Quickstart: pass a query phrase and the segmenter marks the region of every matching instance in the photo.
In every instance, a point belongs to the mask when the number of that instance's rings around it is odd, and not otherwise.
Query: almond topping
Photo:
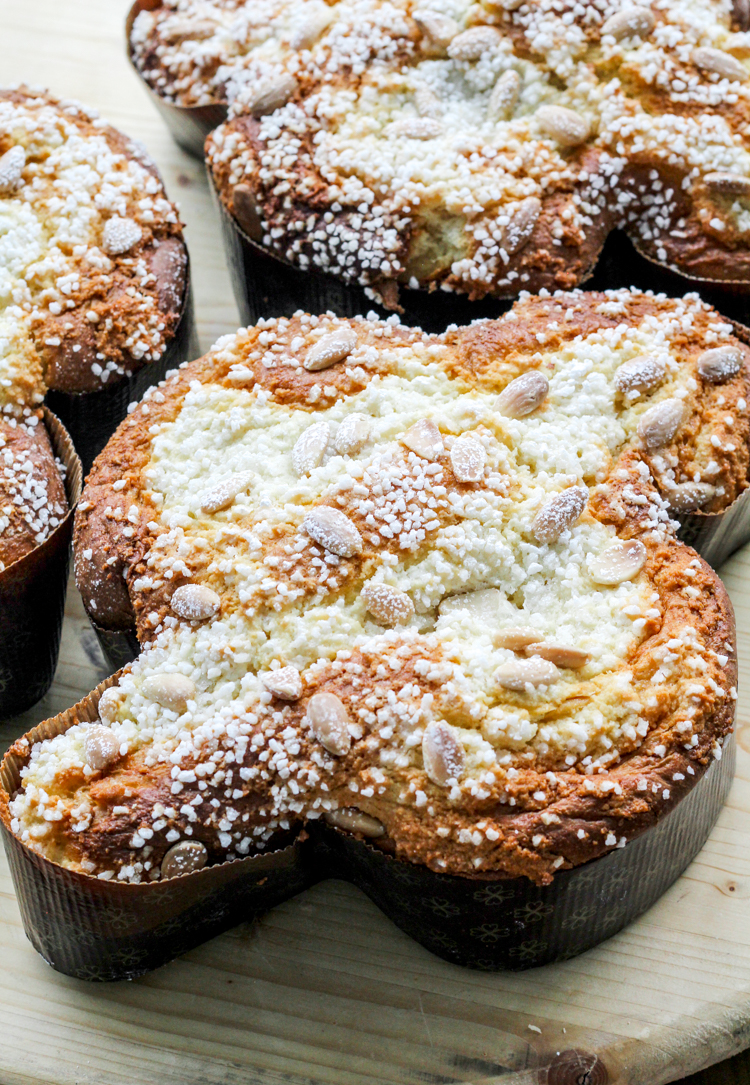
[[[206,865],[208,858],[208,853],[206,848],[201,842],[192,840],[188,841],[184,840],[175,844],[165,853],[161,865],[161,873],[163,878],[171,878],[190,873],[201,869]]]
[[[743,352],[739,347],[729,345],[710,349],[701,354],[698,360],[697,369],[702,378],[710,383],[717,384],[724,383],[741,370],[744,358]]]
[[[142,228],[131,219],[119,217],[112,217],[105,222],[103,232],[102,247],[107,254],[112,256],[123,254],[131,250],[142,239]]]
[[[502,594],[498,589],[486,588],[445,597],[439,605],[439,612],[441,617],[449,616],[462,610],[466,610],[474,618],[480,621],[496,624],[499,619],[499,611]],[[539,639],[536,632],[533,639]]]
[[[320,692],[312,696],[307,707],[307,714],[310,721],[313,735],[329,753],[335,756],[344,756],[351,748],[351,736],[348,728],[349,718],[346,708],[338,696],[329,692]]]
[[[318,340],[309,351],[304,363],[304,369],[315,372],[324,370],[342,361],[350,355],[357,345],[357,338],[355,332],[349,327],[343,326]]]
[[[614,375],[614,384],[619,393],[625,394],[648,391],[662,383],[666,375],[666,362],[661,358],[654,355],[643,355],[624,362],[619,366]]]
[[[482,479],[486,460],[486,453],[482,444],[471,436],[464,435],[459,437],[454,441],[450,454],[451,463],[455,479],[460,482],[471,483],[478,482]]]
[[[274,695],[282,700],[293,701],[298,700],[302,693],[302,680],[299,671],[293,666],[289,665],[266,673],[262,677],[263,685]]]
[[[581,486],[568,487],[544,503],[533,521],[531,528],[532,535],[540,543],[551,543],[557,540],[562,533],[577,521],[585,509],[588,499],[588,490]]]
[[[289,42],[291,48],[298,50],[310,48],[330,23],[332,18],[332,12],[321,7],[319,10],[311,12],[297,26],[290,37]]]
[[[701,509],[712,499],[716,492],[716,488],[710,484],[698,482],[689,482],[678,485],[667,493],[670,508],[677,513],[686,513]]]
[[[643,38],[650,34],[655,25],[655,18],[652,12],[647,8],[639,6],[633,6],[616,13],[606,20],[602,27],[602,35],[610,35],[618,41],[631,37]]]
[[[463,746],[458,740],[452,727],[445,722],[435,721],[428,723],[422,741],[422,755],[425,772],[431,781],[441,787],[446,787],[451,780],[459,780],[463,774],[465,765],[465,758]]]
[[[16,145],[5,152],[0,159],[0,193],[7,194],[12,192],[19,186],[26,161],[26,155],[23,147]]]
[[[178,673],[167,673],[148,677],[143,681],[142,688],[144,694],[151,700],[155,701],[163,707],[181,714],[186,711],[188,701],[194,699],[196,692],[196,687],[192,680],[186,676]]]
[[[538,124],[542,134],[554,140],[565,147],[571,147],[579,145],[587,139],[589,134],[589,126],[586,120],[578,113],[565,107],[554,105],[544,105],[538,109],[536,115]]]
[[[334,445],[336,452],[342,455],[354,455],[362,449],[369,439],[371,431],[371,421],[364,415],[356,412],[349,415],[342,421],[337,430]]]
[[[430,419],[422,419],[410,427],[400,439],[402,444],[421,457],[430,460],[435,460],[443,453],[444,449],[442,437],[438,428]]]
[[[423,84],[417,87],[414,97],[417,110],[421,117],[437,119],[441,117],[443,110],[440,100],[433,90],[427,84]]]
[[[85,732],[83,744],[86,763],[93,771],[104,771],[120,759],[120,745],[112,731],[106,726],[96,724],[88,727]]]
[[[201,511],[209,515],[223,510],[232,505],[237,496],[248,489],[254,478],[253,473],[242,473],[234,476],[205,491],[200,498],[200,505]]]
[[[415,613],[414,605],[408,594],[394,587],[384,584],[376,584],[371,582],[364,585],[361,594],[369,612],[380,623],[391,626],[408,622]]]
[[[748,77],[748,71],[741,62],[730,54],[718,49],[707,47],[700,47],[693,50],[692,57],[693,63],[701,70],[716,74],[730,81],[745,82]]]
[[[508,70],[501,75],[495,84],[488,103],[488,113],[490,120],[505,120],[512,116],[519,98],[521,83],[520,77],[516,71]]]
[[[316,506],[306,515],[302,527],[312,539],[331,553],[348,558],[360,553],[363,547],[361,535],[352,521],[343,512],[328,506]]]
[[[323,818],[330,825],[348,832],[361,835],[368,838],[376,838],[382,836],[385,832],[384,826],[378,819],[366,814],[354,807],[348,807],[325,812]]]
[[[542,202],[536,197],[529,197],[516,204],[510,205],[505,209],[510,221],[502,227],[502,246],[510,256],[515,254],[525,246],[532,234],[542,211]]]
[[[259,118],[272,113],[287,103],[296,93],[298,89],[297,80],[289,73],[280,69],[278,72],[261,79],[251,89],[243,87],[242,104],[254,117]]]
[[[438,137],[442,132],[442,125],[438,120],[423,116],[403,119],[389,126],[389,133],[409,139],[426,140]]]
[[[526,692],[528,687],[536,688],[540,686],[552,684],[559,678],[558,668],[551,662],[538,656],[528,658],[512,660],[501,665],[495,673],[495,680],[497,684],[506,689],[517,692]]]
[[[581,649],[553,642],[536,642],[526,646],[526,654],[530,657],[540,657],[552,663],[561,668],[574,669],[580,669],[589,661],[590,655]]]
[[[645,564],[647,556],[646,548],[643,543],[637,540],[618,541],[591,560],[589,567],[590,576],[595,583],[606,586],[615,586],[636,576],[641,570]]]
[[[99,715],[104,724],[111,724],[117,721],[119,717],[119,713],[125,699],[124,691],[115,686],[105,689],[101,696],[98,705],[98,709]]]
[[[219,610],[221,605],[221,598],[216,592],[204,585],[196,584],[188,584],[176,589],[171,598],[170,604],[173,612],[183,619],[202,621],[214,616]]]
[[[540,407],[549,392],[549,384],[545,376],[538,371],[530,370],[511,381],[495,400],[494,409],[508,417],[517,418],[525,417]]]
[[[469,28],[453,38],[448,48],[448,54],[451,59],[462,61],[476,61],[487,51],[496,47],[502,40],[502,36],[496,28],[485,25],[480,25]]]
[[[518,651],[539,640],[539,631],[529,627],[509,627],[499,631],[494,635],[493,642],[496,647],[509,649],[513,651]]]
[[[639,421],[637,431],[647,450],[651,451],[661,447],[671,440],[679,428],[684,418],[685,408],[681,400],[674,398],[670,398],[656,404],[644,412]]]
[[[457,22],[449,16],[442,15],[436,12],[418,10],[413,12],[413,19],[424,35],[436,46],[445,48],[459,32],[459,27]]]
[[[322,463],[330,438],[330,428],[328,422],[320,421],[309,426],[300,436],[294,446],[292,453],[292,462],[296,474],[300,476],[308,474]]]

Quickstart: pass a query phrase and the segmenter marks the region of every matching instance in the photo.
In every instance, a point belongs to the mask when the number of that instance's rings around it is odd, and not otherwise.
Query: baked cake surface
[[[625,292],[523,298],[504,318],[432,336],[388,322],[297,314],[228,335],[145,397],[97,460],[76,516],[76,575],[88,612],[106,629],[136,625],[144,651],[100,701],[100,724],[80,724],[29,751],[21,789],[9,806],[19,839],[59,863],[106,878],[143,882],[277,846],[310,819],[324,819],[404,858],[452,874],[528,876],[539,881],[626,843],[662,816],[698,780],[732,726],[736,673],[732,608],[717,575],[675,536],[667,505],[721,507],[747,485],[747,353],[718,315],[693,295],[680,300]]]
[[[45,541],[69,512],[63,478],[40,413],[28,411],[21,419],[0,417],[0,572]]]
[[[208,138],[207,152],[215,183],[227,208],[250,236],[300,268],[315,267],[372,288],[387,306],[397,305],[397,284],[456,290],[478,297],[575,286],[590,273],[608,231],[624,227],[645,255],[694,277],[750,282],[750,163],[747,134],[750,63],[747,4],[716,0],[671,0],[622,6],[617,0],[574,3],[569,0],[341,0],[327,4],[317,0],[171,0],[135,19],[131,42],[135,62],[159,95],[182,106],[229,101],[231,119]]]
[[[69,392],[97,391],[161,357],[177,326],[183,305],[187,259],[176,209],[166,198],[156,168],[141,148],[78,103],[60,100],[43,91],[23,87],[0,92],[0,413],[17,416],[41,403],[47,389]]]

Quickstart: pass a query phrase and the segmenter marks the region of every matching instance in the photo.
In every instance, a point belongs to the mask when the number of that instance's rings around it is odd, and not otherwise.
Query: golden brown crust
[[[0,571],[18,560],[45,540],[64,518],[69,508],[64,486],[49,438],[41,418],[41,411],[22,421],[0,419]]]

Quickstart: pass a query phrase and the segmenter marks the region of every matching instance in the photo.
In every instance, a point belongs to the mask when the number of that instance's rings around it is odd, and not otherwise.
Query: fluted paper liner
[[[189,262],[188,260],[180,319],[174,333],[161,357],[156,361],[144,364],[130,376],[112,381],[96,391],[84,393],[69,393],[51,390],[47,394],[45,402],[60,418],[68,430],[82,462],[84,475],[88,473],[94,460],[126,415],[129,404],[140,400],[148,388],[164,378],[167,371],[177,367],[183,362],[198,356],[199,350],[195,324]]]
[[[325,877],[345,879],[360,887],[398,926],[434,953],[454,963],[485,970],[523,969],[569,958],[607,939],[652,905],[685,868],[705,842],[726,797],[734,772],[734,743],[726,743],[722,757],[662,821],[627,845],[583,866],[557,874],[550,886],[539,887],[524,878],[450,876],[393,858],[362,840],[313,821],[284,849],[215,865],[162,882],[139,884],[118,883],[67,870],[31,850],[12,833],[9,802],[20,786],[24,758],[8,752],[0,767],[0,825],[27,936],[42,957],[57,970],[81,979],[112,980],[133,978],[159,966],[239,922],[246,921]],[[26,736],[29,745],[62,733],[80,721],[95,721],[100,693],[118,681],[119,674],[107,680],[79,704],[33,729]]]
[[[168,102],[156,92],[144,78],[134,61],[131,45],[131,32],[136,17],[143,10],[152,11],[162,6],[162,0],[136,0],[128,14],[126,22],[126,41],[128,57],[132,66],[162,117],[176,143],[192,156],[203,159],[205,139],[209,133],[227,118],[227,104],[218,103],[203,106],[187,107]]]
[[[81,464],[69,435],[57,417],[44,407],[43,418],[55,455],[66,467],[65,488],[70,511],[45,541],[0,572],[0,719],[7,719],[28,709],[46,693],[53,679],[58,657],[67,583],[74,510],[80,496],[82,484]]]

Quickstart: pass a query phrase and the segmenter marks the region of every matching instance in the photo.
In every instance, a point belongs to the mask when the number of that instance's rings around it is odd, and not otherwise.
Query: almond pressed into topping
[[[633,6],[616,13],[606,20],[602,27],[602,35],[610,35],[618,41],[631,37],[643,38],[650,34],[655,25],[655,18],[650,9],[640,6]]]
[[[517,418],[525,417],[539,408],[544,401],[549,391],[549,384],[545,376],[536,370],[530,370],[511,381],[495,400],[494,409],[508,417]]]
[[[731,81],[738,81],[743,82],[747,80],[748,72],[742,63],[724,51],[708,47],[700,47],[693,50],[692,57],[693,63],[701,70],[716,74]]]
[[[276,73],[258,81],[251,90],[243,95],[243,102],[248,110],[254,117],[258,118],[268,115],[287,103],[296,93],[298,89],[297,79],[283,69]]]
[[[475,618],[483,622],[497,623],[499,616],[499,610],[503,596],[499,590],[494,588],[486,588],[450,596],[443,599],[439,606],[439,612],[441,616],[448,616],[462,610],[466,610]],[[534,639],[538,639],[538,634],[534,634]]]
[[[125,699],[125,693],[115,686],[107,689],[102,693],[98,703],[98,709],[99,715],[104,724],[111,724],[119,718],[119,712]]]
[[[731,346],[724,346],[710,349],[702,353],[698,359],[697,366],[698,371],[702,378],[710,383],[717,384],[723,383],[739,372],[743,363],[743,352],[739,347]]]
[[[540,657],[552,663],[561,668],[574,669],[581,669],[590,659],[589,653],[577,648],[562,644],[544,641],[530,644],[526,646],[526,654],[530,657]]]
[[[617,541],[590,561],[589,569],[592,580],[598,584],[606,586],[615,586],[631,579],[639,573],[645,564],[647,556],[646,546],[638,540]]]
[[[639,420],[638,427],[638,434],[647,449],[651,451],[661,447],[670,441],[677,431],[684,420],[685,408],[681,400],[674,398],[670,398],[663,401],[646,410]]]
[[[307,712],[313,735],[329,753],[335,756],[344,756],[351,748],[351,735],[349,731],[349,718],[346,708],[338,696],[329,692],[321,692],[313,695],[308,703]]]
[[[376,838],[385,834],[385,828],[379,820],[365,813],[354,807],[347,807],[324,812],[324,820],[329,824],[350,833],[359,834],[368,838]]]
[[[624,362],[619,366],[614,375],[614,384],[618,391],[623,394],[648,391],[662,383],[666,375],[666,362],[657,355],[642,355]]]
[[[188,701],[194,699],[196,692],[196,688],[194,682],[186,676],[178,673],[166,673],[147,677],[144,681],[142,688],[145,696],[159,704],[163,707],[182,714],[186,711]]]
[[[494,635],[493,642],[496,647],[509,649],[515,651],[523,649],[528,645],[539,641],[539,631],[529,627],[510,627],[499,631]]]
[[[421,457],[430,460],[436,460],[444,452],[444,444],[438,427],[429,419],[422,419],[411,426],[400,439],[402,444]]]
[[[391,126],[390,130],[393,134],[402,136],[410,139],[427,140],[437,138],[442,132],[442,126],[440,122],[433,118],[423,116],[402,119]]]
[[[433,721],[426,726],[422,742],[422,755],[425,772],[431,781],[438,786],[445,787],[452,781],[458,781],[464,773],[465,757],[464,750],[453,729],[449,724],[439,721]]]
[[[567,488],[544,503],[532,523],[531,532],[538,543],[551,543],[557,540],[561,534],[578,520],[585,508],[588,500],[588,491],[585,487],[576,486]]]
[[[328,506],[318,506],[309,511],[303,522],[303,528],[313,540],[330,552],[343,557],[351,557],[361,552],[363,547],[361,535],[352,521],[343,512]]]
[[[308,427],[300,436],[294,446],[292,453],[292,461],[295,472],[300,476],[308,474],[322,463],[330,438],[330,428],[328,422],[320,421]]]
[[[366,583],[363,588],[361,594],[369,612],[379,623],[391,626],[408,622],[413,616],[415,611],[413,603],[408,594],[394,587],[384,584]]]
[[[491,120],[504,120],[509,118],[513,113],[517,104],[521,85],[520,77],[516,71],[508,70],[501,75],[497,81],[490,96],[488,107],[488,115]]]
[[[0,193],[8,194],[14,191],[20,183],[26,160],[26,156],[23,147],[17,145],[12,147],[0,157]]]
[[[107,255],[119,255],[128,252],[139,243],[142,237],[142,228],[135,222],[129,218],[114,217],[107,220],[104,224],[102,246]]]
[[[263,685],[274,695],[283,700],[293,701],[299,699],[302,693],[302,680],[299,671],[293,666],[289,665],[266,673],[262,678]]]
[[[369,439],[371,430],[370,420],[364,415],[356,412],[347,416],[341,423],[336,433],[334,443],[335,451],[342,455],[354,455],[362,449]]]
[[[713,485],[699,482],[680,483],[667,493],[670,508],[679,513],[686,513],[702,509],[714,496],[717,490]]]
[[[459,27],[455,20],[448,16],[429,11],[415,10],[412,17],[419,28],[430,40],[434,45],[445,48],[459,32]]]
[[[228,508],[235,500],[237,496],[248,489],[254,478],[253,473],[241,473],[207,490],[201,495],[200,502],[201,511],[210,515]]]
[[[589,134],[589,126],[585,119],[578,113],[563,106],[551,105],[540,106],[536,114],[537,122],[542,134],[554,140],[565,147],[577,146],[585,141]]]
[[[482,480],[486,458],[485,448],[473,437],[466,435],[458,437],[454,442],[450,454],[450,460],[454,475],[458,482],[473,483]]]
[[[527,243],[532,235],[542,210],[542,202],[536,197],[530,197],[515,204],[510,205],[507,210],[509,221],[502,227],[502,246],[509,255],[513,255],[521,250]]]
[[[342,327],[320,339],[308,352],[304,364],[306,370],[315,372],[324,370],[342,361],[350,355],[357,345],[357,337],[353,330],[347,327]]]
[[[493,27],[484,25],[472,27],[459,34],[453,39],[448,47],[448,54],[451,59],[462,61],[476,61],[487,51],[497,47],[502,40],[499,31]]]
[[[164,855],[161,865],[161,876],[167,879],[190,873],[201,869],[207,864],[208,854],[206,847],[199,841],[187,841],[183,840],[173,845]]]
[[[333,16],[331,12],[321,7],[318,11],[313,11],[302,20],[295,28],[289,39],[290,46],[296,50],[309,49],[315,42],[330,23]]]
[[[103,771],[115,763],[120,759],[120,746],[113,732],[107,727],[100,725],[93,725],[88,727],[84,736],[84,753],[87,765],[94,771]]]
[[[553,663],[539,656],[535,656],[523,659],[515,659],[501,665],[495,673],[495,680],[497,684],[508,690],[516,692],[525,692],[528,686],[534,688],[551,684],[559,678],[559,670]]]
[[[214,616],[219,611],[221,604],[221,598],[216,592],[204,585],[189,584],[177,588],[171,598],[170,605],[174,613],[186,620],[195,620],[202,621]]]

